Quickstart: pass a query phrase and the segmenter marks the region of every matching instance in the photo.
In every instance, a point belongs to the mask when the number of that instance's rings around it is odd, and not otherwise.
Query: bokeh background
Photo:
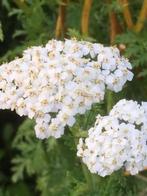
[[[53,0],[0,0],[0,63],[12,60],[16,57],[21,55],[23,50],[32,45],[40,45],[44,44],[50,39],[54,38],[63,40],[65,38],[75,38],[79,40],[87,40],[93,42],[98,42],[107,45],[116,45],[122,54],[128,57],[133,66],[133,71],[135,75],[133,81],[127,84],[122,92],[111,96],[111,102],[115,102],[122,98],[127,98],[140,101],[147,101],[147,0]],[[36,139],[33,129],[34,122],[25,118],[20,118],[15,112],[5,111],[0,111],[0,196],[73,196],[99,196],[132,195],[143,196],[147,195],[147,175],[146,170],[136,177],[127,176],[121,177],[117,175],[109,177],[104,180],[100,178],[101,183],[99,187],[95,187],[93,190],[89,190],[85,182],[81,169],[80,161],[76,157],[76,153],[72,136],[68,131],[63,138],[58,140],[51,138],[44,141],[40,141]],[[78,121],[82,122],[82,126],[87,120],[87,115],[89,120],[83,129],[87,129],[94,123],[96,114],[99,112],[105,115],[107,108],[107,96],[105,102],[99,105],[92,111],[92,115],[87,114],[83,117],[78,117]]]

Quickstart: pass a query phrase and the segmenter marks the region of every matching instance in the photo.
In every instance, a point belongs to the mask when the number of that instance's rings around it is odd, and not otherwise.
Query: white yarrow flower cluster
[[[143,170],[146,165],[147,167],[147,103],[138,104],[136,101],[128,101],[124,99],[118,102],[113,108],[108,116],[101,117],[99,114],[94,127],[89,130],[89,135],[84,141],[80,137],[78,148],[77,156],[82,157],[82,161],[87,165],[89,169],[92,173],[96,173],[101,176],[109,175],[123,167],[128,172],[133,175],[137,174],[139,171]]]
[[[52,136],[59,139],[64,132],[64,128],[66,125],[71,126],[75,123],[75,118],[76,114],[83,114],[86,110],[90,109],[92,104],[104,100],[105,88],[107,88],[116,92],[120,91],[127,80],[132,80],[133,76],[131,69],[132,68],[128,60],[120,56],[119,50],[115,47],[105,47],[100,44],[93,44],[88,42],[72,40],[59,41],[51,40],[44,47],[40,46],[27,49],[23,54],[22,58],[19,58],[9,63],[3,64],[0,68],[0,109],[9,109],[14,110],[21,116],[27,116],[32,119],[33,117],[36,122],[35,131],[38,138],[43,139]]]

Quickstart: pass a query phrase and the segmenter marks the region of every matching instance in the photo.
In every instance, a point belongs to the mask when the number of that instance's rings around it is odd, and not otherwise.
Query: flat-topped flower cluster
[[[115,47],[104,47],[103,45],[95,43],[94,44],[83,41],[69,40],[61,41],[51,40],[44,46],[33,47],[24,51],[22,58],[15,59],[9,63],[6,63],[0,66],[0,109],[9,109],[14,110],[21,116],[27,116],[32,119],[33,117],[36,122],[35,131],[38,138],[43,139],[52,136],[59,139],[64,132],[64,128],[66,125],[71,126],[75,123],[75,118],[76,114],[83,114],[86,110],[90,109],[93,103],[97,103],[103,100],[106,88],[116,92],[120,91],[127,80],[131,81],[133,77],[131,70],[131,65],[126,58],[120,56],[119,50]]]
[[[143,102],[142,104],[139,104],[135,101],[128,101],[124,99],[118,102],[113,108],[108,116],[103,117],[99,115],[98,116],[94,127],[89,130],[89,136],[84,140],[80,138],[78,146],[78,150],[77,155],[81,157],[83,162],[87,165],[89,169],[92,173],[96,173],[102,176],[110,175],[113,172],[123,167],[128,172],[133,175],[137,174],[139,171],[143,170],[146,165],[147,167],[147,102]]]

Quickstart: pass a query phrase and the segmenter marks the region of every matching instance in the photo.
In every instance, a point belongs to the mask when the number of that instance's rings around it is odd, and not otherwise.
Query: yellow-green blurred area
[[[121,53],[129,59],[133,66],[134,77],[133,81],[128,83],[120,93],[112,95],[114,105],[120,98],[126,98],[141,101],[147,101],[147,0],[51,0],[0,0],[0,64],[21,56],[23,50],[34,45],[43,45],[50,39],[76,38],[78,40],[86,40],[101,43],[105,45],[115,45],[119,48]],[[73,137],[67,129],[64,136],[60,139],[56,140],[52,138],[42,141],[36,139],[33,128],[34,122],[25,118],[20,118],[15,112],[7,111],[0,111],[0,196],[97,196],[147,196],[147,173],[145,170],[136,176],[125,176],[124,172],[120,171],[106,178],[102,178],[94,175],[95,180],[90,187],[86,184],[80,162],[76,156],[76,149]],[[85,130],[88,130],[89,126],[94,125],[95,117],[98,113],[106,114],[106,101],[91,111],[92,115],[91,120]],[[83,125],[87,118],[87,114],[77,119]]]

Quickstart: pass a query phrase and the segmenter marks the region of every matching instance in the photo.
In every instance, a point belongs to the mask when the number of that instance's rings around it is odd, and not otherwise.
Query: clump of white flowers
[[[83,162],[87,165],[89,169],[92,173],[96,173],[101,176],[109,175],[113,172],[123,167],[128,172],[133,175],[137,174],[139,171],[143,170],[147,163],[147,102],[143,102],[142,104],[139,104],[135,101],[128,101],[124,99],[118,102],[113,108],[110,112],[109,116],[105,116],[103,117],[99,115],[98,116],[94,127],[89,130],[89,136],[84,140],[80,138],[78,146],[78,150],[77,155],[81,157]]]
[[[33,117],[36,122],[35,131],[38,138],[43,139],[52,136],[58,139],[64,132],[64,128],[66,125],[71,126],[75,123],[75,118],[76,114],[83,114],[86,110],[90,109],[92,104],[100,102],[104,99],[105,89],[106,88],[116,92],[120,91],[127,80],[131,81],[133,77],[131,70],[131,65],[126,58],[120,56],[119,50],[115,47],[104,47],[103,45],[95,43],[94,44],[83,41],[69,40],[61,41],[51,40],[44,46],[33,47],[24,51],[22,58],[19,58],[9,63],[6,63],[0,66],[0,109],[9,109],[14,110],[21,116],[27,116],[32,119]]]

